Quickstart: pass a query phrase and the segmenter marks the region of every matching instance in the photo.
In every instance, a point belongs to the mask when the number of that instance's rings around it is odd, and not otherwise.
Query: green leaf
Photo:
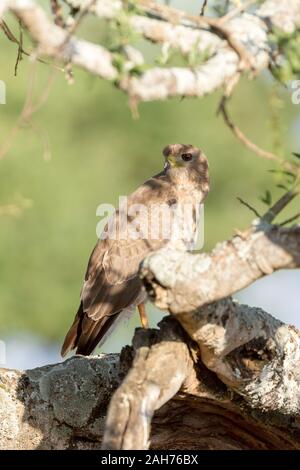
[[[300,153],[292,152],[292,153],[296,158],[300,159]]]
[[[286,182],[290,184],[294,183],[296,178],[296,174],[293,173],[289,171],[280,169],[281,170],[272,169],[268,171],[276,175],[278,175],[284,177],[285,175]],[[298,157],[299,159],[300,157],[300,156]]]
[[[272,204],[272,196],[270,191],[268,190],[267,189],[264,195],[265,196],[261,196],[260,199],[262,202],[269,206]]]
[[[275,186],[281,189],[285,189],[283,190],[288,191],[287,185],[286,187],[284,184],[278,184]]]

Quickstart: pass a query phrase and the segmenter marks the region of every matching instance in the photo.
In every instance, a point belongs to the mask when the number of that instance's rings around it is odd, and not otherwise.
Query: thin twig
[[[19,62],[22,60],[23,42],[23,37],[22,24],[20,20],[19,21],[19,25],[20,37],[18,45],[18,50],[17,57],[15,65],[15,69],[14,73],[16,77],[17,76],[18,66]]]
[[[67,34],[63,42],[60,46],[60,50],[61,48],[61,51],[71,38],[72,36],[77,30],[86,15],[89,11],[92,6],[94,5],[96,0],[91,0],[88,5],[85,6],[80,12],[76,19],[67,29]],[[69,84],[73,84],[74,82],[72,64],[71,62],[68,62],[65,67],[66,78]]]
[[[185,21],[185,26],[188,27],[192,26],[193,27],[197,26],[200,28],[208,28],[213,32],[225,39],[230,47],[236,52],[240,60],[240,70],[253,69],[254,64],[251,56],[243,45],[235,39],[229,30],[221,24],[219,18],[212,18],[204,16],[196,16],[174,8],[165,5],[161,5],[152,0],[139,0],[139,7],[143,9],[144,13],[151,16],[155,15],[155,18],[160,20],[169,21],[171,24],[175,22],[182,23],[180,22]]]
[[[202,6],[200,13],[200,16],[203,16],[204,15],[206,6],[207,6],[208,0],[204,0]]]
[[[263,149],[258,146],[247,137],[245,135],[239,128],[232,120],[229,115],[226,107],[227,97],[223,97],[219,105],[218,110],[222,115],[226,124],[232,131],[235,136],[248,148],[253,151],[259,156],[278,163],[282,163],[282,159],[278,156],[271,152],[267,151]]]
[[[286,170],[295,176],[295,180],[300,177],[300,166],[285,160],[280,156],[268,151],[264,150],[249,139],[233,121],[229,115],[226,105],[229,98],[232,92],[233,87],[230,88],[230,93],[224,94],[220,102],[218,107],[217,114],[221,113],[223,117],[226,124],[237,138],[246,147],[252,151],[258,156],[275,162],[281,166],[285,170]]]
[[[284,221],[279,224],[281,226],[283,226],[289,223],[293,222],[298,219],[300,218],[300,212],[290,218]]]
[[[43,147],[43,159],[46,161],[50,161],[52,156],[49,137],[47,130],[44,129],[32,121],[28,123],[32,131],[36,134],[38,138],[41,142]]]
[[[56,25],[62,27],[60,28],[64,28],[65,26],[65,24],[62,13],[62,8],[59,4],[57,0],[51,0],[51,7],[54,18],[54,21]]]
[[[27,109],[25,113],[24,114],[24,119],[29,120],[32,116],[34,114],[46,103],[49,97],[50,91],[51,93],[52,86],[56,76],[56,72],[55,69],[52,69],[49,75],[48,81],[42,93],[37,101],[35,105],[34,106],[31,99],[29,104],[28,102],[27,105]],[[33,92],[33,87],[32,90]]]
[[[10,29],[7,24],[3,19],[0,19],[0,27],[3,31],[6,37],[12,42],[18,45],[19,49],[22,54],[28,56],[29,58],[31,54],[29,53],[25,50],[23,48],[20,44],[20,42],[15,36]],[[61,71],[63,71],[63,69],[52,64],[40,58],[37,58],[38,62],[42,63],[46,65],[55,67],[56,68]]]
[[[241,198],[239,197],[237,197],[238,201],[245,206],[250,210],[251,210],[260,220],[261,216],[255,208],[253,207],[248,203]]]
[[[33,131],[41,135],[41,130],[34,124],[30,120],[33,114],[35,113],[44,105],[48,98],[51,89],[55,74],[55,69],[63,70],[54,63],[49,78],[48,83],[36,104],[33,104],[33,93],[35,81],[35,64],[34,64],[24,105],[20,115],[16,123],[10,132],[10,134],[4,143],[0,148],[0,161],[4,157],[9,150],[20,128],[25,127],[26,125],[31,127]],[[61,46],[62,47],[66,44],[79,25],[89,9],[96,0],[91,0],[88,6],[83,10],[75,22],[69,29],[64,42]],[[17,39],[3,20],[0,20],[0,25],[8,39],[17,44],[19,48],[19,53],[23,53],[29,56],[29,54],[23,50],[22,43]],[[48,137],[45,133],[42,137],[44,145],[44,158],[49,159],[50,154]],[[41,62],[46,63],[33,52],[31,55],[37,60]]]
[[[67,35],[61,47],[62,47],[68,42],[71,37],[77,30],[85,16],[87,15],[90,9],[95,3],[96,0],[92,0],[82,9],[81,9],[76,19],[68,28],[68,30]]]

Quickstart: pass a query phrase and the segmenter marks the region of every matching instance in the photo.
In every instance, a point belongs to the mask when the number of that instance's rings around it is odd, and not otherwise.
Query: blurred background
[[[220,93],[201,99],[175,99],[164,102],[145,103],[139,106],[139,119],[133,119],[126,96],[111,85],[78,69],[74,69],[74,84],[70,85],[61,71],[52,72],[48,64],[34,64],[26,57],[19,63],[17,76],[13,76],[18,48],[0,32],[0,79],[6,83],[6,105],[0,105],[0,338],[6,344],[6,367],[29,368],[61,360],[59,354],[61,343],[78,307],[80,291],[89,255],[96,241],[97,208],[100,203],[118,204],[119,195],[127,195],[146,179],[162,169],[163,161],[161,151],[166,144],[175,142],[192,143],[202,148],[210,160],[211,192],[205,203],[205,251],[212,249],[217,242],[231,237],[235,229],[246,229],[254,215],[236,199],[240,196],[260,212],[268,209],[260,199],[269,190],[274,200],[283,192],[275,186],[280,182],[270,171],[275,166],[245,149],[232,135],[216,112]],[[266,74],[254,81],[241,81],[230,104],[232,117],[251,139],[262,147],[289,155],[300,150],[300,107],[292,104],[290,91],[277,87],[270,75]],[[291,272],[283,271],[259,281],[236,295],[240,301],[261,307],[284,321],[300,326],[300,307],[299,298],[300,270]],[[102,348],[101,352],[116,352],[131,341],[135,327],[139,326],[138,314],[120,326]],[[78,34],[94,41],[113,41],[113,31],[99,28],[99,21],[86,19]],[[30,125],[17,125],[23,106],[31,92],[35,103],[50,91],[43,104],[32,116]],[[149,305],[151,326],[155,326],[165,314]],[[197,2],[177,2],[172,4],[199,14]],[[281,221],[296,213],[299,201],[295,201],[281,216]],[[151,59],[155,60],[158,51],[142,44]],[[11,16],[5,19],[17,35],[18,26]]]

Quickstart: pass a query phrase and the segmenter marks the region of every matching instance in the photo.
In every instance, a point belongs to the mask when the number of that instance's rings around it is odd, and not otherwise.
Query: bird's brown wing
[[[156,250],[165,245],[166,241],[162,238],[153,240],[140,238],[134,239],[128,237],[128,233],[124,234],[124,230],[120,225],[120,212],[116,211],[114,217],[117,234],[116,239],[110,238],[99,240],[90,258],[81,295],[81,302],[77,314],[64,342],[61,352],[63,356],[72,349],[77,348],[77,353],[86,355],[90,354],[107,331],[123,310],[134,304],[142,289],[141,281],[137,275],[140,263],[149,252]],[[165,179],[164,174],[160,174],[145,183],[132,194],[128,200],[129,204],[142,204],[147,207],[150,203],[164,202],[165,198],[175,199],[168,183]]]

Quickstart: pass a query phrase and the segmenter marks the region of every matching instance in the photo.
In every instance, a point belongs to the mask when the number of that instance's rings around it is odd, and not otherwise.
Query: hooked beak
[[[171,167],[176,167],[180,166],[180,165],[177,160],[175,156],[171,154],[167,157],[167,159]]]

